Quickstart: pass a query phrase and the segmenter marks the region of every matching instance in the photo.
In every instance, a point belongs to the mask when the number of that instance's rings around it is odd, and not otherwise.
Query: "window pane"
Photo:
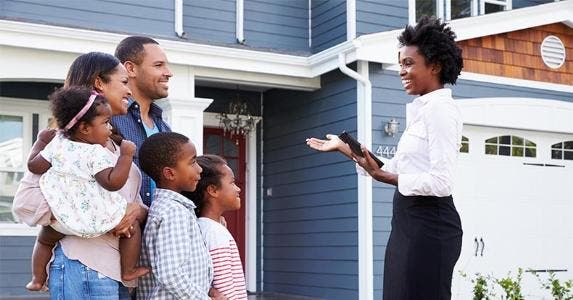
[[[564,159],[567,160],[573,160],[573,151],[564,151]]]
[[[535,147],[536,145],[536,144],[526,139],[525,140],[525,146],[531,147]]]
[[[484,142],[492,144],[497,144],[498,142],[498,137],[495,137],[488,139]]]
[[[553,149],[563,149],[563,143],[557,143],[553,145],[550,147]]]
[[[554,159],[562,159],[562,151],[560,150],[552,150],[551,153],[551,158]]]
[[[469,17],[471,16],[471,0],[451,0],[451,19],[456,19],[460,18]]]
[[[515,156],[522,157],[524,153],[524,148],[518,147],[514,147],[512,148],[512,152],[511,156]]]
[[[227,163],[229,167],[233,170],[233,174],[234,173],[236,177],[237,175],[235,174],[239,174],[238,171],[238,160],[236,159],[227,159]]]
[[[534,148],[525,148],[525,156],[528,157],[536,157],[536,149]]]
[[[499,143],[501,144],[510,145],[511,137],[512,136],[501,136],[499,139]]]
[[[493,13],[502,11],[504,10],[504,6],[490,3],[485,3],[485,14]]]
[[[497,146],[495,145],[486,145],[485,148],[485,152],[486,154],[495,155],[497,154]]]
[[[468,142],[469,140],[467,137],[463,136],[462,137],[462,142]]]
[[[23,117],[19,116],[14,116],[0,115],[0,222],[13,222],[11,211],[12,201],[19,182],[22,178],[24,169],[23,154],[24,150],[23,145]]]
[[[436,0],[416,0],[416,21],[420,19],[423,15],[434,16],[436,13]]]
[[[510,151],[511,147],[507,146],[499,146],[499,155],[509,156],[510,155]]]
[[[238,146],[235,142],[235,138],[232,139],[225,137],[224,142],[224,156],[227,157],[237,157],[238,155]]]
[[[462,145],[460,149],[460,152],[465,153],[469,153],[469,144],[467,143],[462,143]]]
[[[221,137],[217,135],[208,135],[206,139],[204,152],[210,154],[221,155]]]
[[[569,142],[564,142],[564,149],[573,149],[573,141],[567,141]]]
[[[512,145],[524,145],[524,139],[520,137],[514,136],[512,136]]]

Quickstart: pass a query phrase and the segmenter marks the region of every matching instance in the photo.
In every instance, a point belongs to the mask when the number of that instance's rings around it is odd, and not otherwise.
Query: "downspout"
[[[359,286],[359,300],[373,300],[373,233],[372,206],[372,181],[371,177],[367,176],[358,175],[358,258],[359,274],[358,278]],[[371,148],[372,138],[372,86],[368,76],[369,73],[367,61],[357,61],[358,69],[358,73],[346,66],[346,53],[339,53],[338,58],[339,68],[341,72],[358,81],[357,88],[357,139],[369,148]]]
[[[174,29],[177,36],[177,37],[182,38],[186,38],[186,34],[183,29],[183,0],[175,0],[174,3],[174,18],[175,20],[174,25]]]
[[[244,44],[245,40],[244,35],[244,0],[236,0],[236,38],[238,43],[243,44]]]

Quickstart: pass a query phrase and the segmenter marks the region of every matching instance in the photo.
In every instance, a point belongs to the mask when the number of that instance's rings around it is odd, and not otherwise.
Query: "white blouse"
[[[443,88],[418,97],[406,106],[406,128],[398,144],[395,157],[385,163],[382,170],[398,174],[398,191],[405,196],[448,196],[452,194],[454,170],[461,143],[462,129],[463,123],[460,110],[454,102],[450,88]]]

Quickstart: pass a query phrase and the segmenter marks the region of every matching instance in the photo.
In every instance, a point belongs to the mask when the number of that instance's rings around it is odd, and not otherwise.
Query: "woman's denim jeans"
[[[50,266],[49,277],[49,287],[50,295],[52,300],[73,300],[77,299],[94,300],[103,300],[114,299],[129,300],[130,298],[127,288],[118,282],[102,275],[96,271],[90,269],[77,260],[68,259],[64,254],[61,246],[58,244],[54,252],[54,259]]]

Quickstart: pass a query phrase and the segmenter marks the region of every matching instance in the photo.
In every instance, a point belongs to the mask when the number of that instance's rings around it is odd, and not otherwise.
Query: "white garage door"
[[[548,276],[543,271],[554,270],[561,279],[573,279],[573,134],[476,125],[465,125],[463,134],[468,153],[460,153],[458,164],[454,200],[460,213],[464,232],[462,253],[454,272],[453,294],[455,299],[471,299],[473,283],[459,275],[460,271],[471,277],[476,273],[493,276],[497,278],[505,277],[511,271],[514,277],[519,267],[525,270],[541,270],[541,278]],[[549,293],[542,289],[536,278],[527,272],[523,276],[522,288],[527,299],[549,299]]]

